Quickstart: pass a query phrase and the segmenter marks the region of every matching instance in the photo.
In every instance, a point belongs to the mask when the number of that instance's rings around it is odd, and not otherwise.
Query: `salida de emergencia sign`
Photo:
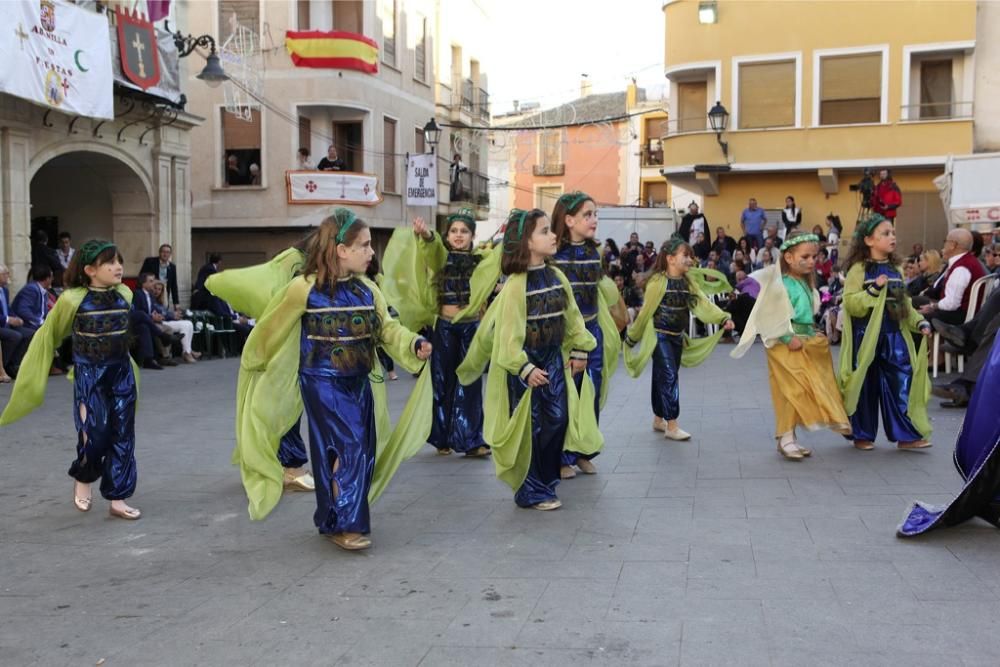
[[[438,202],[437,191],[437,179],[436,156],[432,154],[417,154],[410,156],[407,166],[406,195],[406,202],[408,206],[436,206]]]

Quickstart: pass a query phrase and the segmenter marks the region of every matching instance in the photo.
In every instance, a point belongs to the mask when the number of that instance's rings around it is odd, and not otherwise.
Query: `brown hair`
[[[786,253],[794,252],[797,247],[807,244],[802,241],[800,244],[790,247],[788,250],[779,252],[779,264],[782,275],[791,274],[793,273],[790,266],[785,258]],[[801,230],[796,230],[786,236],[786,242],[794,239],[800,236],[810,235],[812,233]],[[807,281],[810,286],[815,289],[816,279],[816,272],[814,271],[807,276]],[[818,242],[809,242],[812,244],[818,246]]]
[[[851,268],[854,264],[872,261],[870,249],[865,242],[866,236],[856,233],[852,238],[851,244],[846,258],[842,264],[845,272]],[[899,258],[894,252],[889,254],[887,260],[893,266],[899,266],[900,262]],[[872,234],[884,222],[888,222],[891,226],[893,222],[887,219],[880,222],[871,230]]]
[[[552,228],[557,237],[559,247],[570,241],[570,231],[565,220],[567,215],[576,215],[588,201],[597,205],[589,195],[580,192],[564,194],[558,198],[553,208],[551,216]],[[589,238],[589,244],[597,247],[597,242]],[[566,205],[571,202],[575,203],[571,208]]]
[[[689,243],[685,242],[680,242],[674,246],[673,252],[670,251],[673,240],[668,240],[659,250],[654,267],[654,271],[666,273],[668,268],[667,258],[674,255],[682,251],[689,257],[693,257],[693,251]]]
[[[335,213],[323,220],[314,234],[307,238],[306,260],[302,275],[307,276],[316,275],[316,284],[320,287],[334,285],[339,275],[339,266],[336,250],[340,243],[349,246],[353,244],[358,235],[368,225],[359,218],[353,218],[353,214],[345,209],[338,209]],[[337,238],[344,225],[349,225],[340,241]]]
[[[507,221],[502,243],[501,272],[506,275],[526,272],[529,266],[531,256],[528,246],[528,240],[534,231],[538,221],[547,216],[546,212],[536,208],[526,211],[512,210]],[[524,218],[522,227],[520,223],[522,214]]]
[[[89,287],[91,278],[85,274],[84,268],[89,265],[83,263],[82,247],[73,256],[63,274],[63,282],[66,287]],[[116,246],[111,246],[101,251],[90,265],[96,267],[109,263],[117,259],[121,264],[125,261]]]

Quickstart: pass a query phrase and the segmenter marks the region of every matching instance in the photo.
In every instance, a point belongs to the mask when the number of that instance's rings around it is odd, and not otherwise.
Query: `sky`
[[[624,90],[631,76],[635,76],[640,86],[662,86],[665,80],[663,74],[664,40],[664,18],[661,0],[473,0],[490,14],[491,24],[496,27],[488,72],[492,114],[498,114],[512,109],[514,100],[539,102],[542,108],[549,108],[579,97],[581,74],[588,73],[593,93]]]

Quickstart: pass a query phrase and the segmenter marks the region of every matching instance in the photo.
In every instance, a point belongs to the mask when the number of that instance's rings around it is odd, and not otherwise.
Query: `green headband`
[[[788,239],[780,247],[780,252],[784,252],[801,243],[818,243],[820,239],[817,235],[809,233],[811,234],[801,234]]]
[[[93,264],[101,253],[108,249],[116,248],[115,244],[108,241],[97,239],[85,242],[79,251],[83,265],[89,265]]]
[[[356,215],[350,210],[342,208],[337,208],[334,212],[334,216],[340,226],[335,238],[337,243],[340,244],[344,243],[344,238],[346,233],[349,228],[357,219]]]
[[[460,221],[466,224],[474,234],[476,227],[476,221],[472,209],[466,208],[461,208],[458,213],[452,214],[447,217],[447,222],[450,227],[452,222]]]
[[[563,204],[567,212],[573,209],[584,201],[591,199],[589,195],[581,191],[576,191],[569,193],[565,193],[558,198],[557,203]]]
[[[887,219],[879,213],[873,213],[868,216],[858,220],[854,235],[859,238],[863,238],[871,235],[877,226]]]
[[[687,244],[687,242],[682,236],[675,234],[667,241],[663,245],[661,249],[669,255],[675,254],[680,247]]]
[[[507,220],[507,228],[505,234],[505,240],[511,229],[514,229],[513,225],[516,223],[516,237],[511,240],[515,243],[519,243],[523,237],[525,221],[529,211],[520,209],[512,209]],[[509,244],[505,242],[504,253],[511,254],[516,250],[507,247]]]

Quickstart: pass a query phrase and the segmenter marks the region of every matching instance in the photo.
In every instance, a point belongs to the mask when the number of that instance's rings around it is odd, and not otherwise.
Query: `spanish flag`
[[[299,67],[351,69],[373,74],[378,72],[378,46],[375,41],[359,34],[339,31],[287,31],[285,45],[294,64]]]

